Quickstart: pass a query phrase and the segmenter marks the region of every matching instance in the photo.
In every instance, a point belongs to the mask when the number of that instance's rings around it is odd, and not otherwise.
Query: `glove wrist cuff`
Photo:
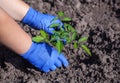
[[[21,55],[24,59],[30,58],[29,57],[29,56],[33,51],[33,50],[35,47],[34,48],[34,44],[33,41],[29,49],[28,50],[28,51]]]
[[[23,23],[28,25],[35,29],[38,29],[36,23],[37,22],[39,22],[41,20],[39,19],[42,14],[43,16],[43,14],[39,12],[31,7],[30,7],[26,14],[22,20],[21,22],[23,22]]]

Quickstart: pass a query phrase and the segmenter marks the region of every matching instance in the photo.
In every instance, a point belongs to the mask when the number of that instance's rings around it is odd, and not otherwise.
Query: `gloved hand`
[[[59,19],[54,21],[53,23],[52,20],[57,17],[47,14],[43,14],[37,11],[30,7],[27,13],[22,20],[23,23],[27,24],[33,28],[35,29],[39,29],[37,30],[41,29],[49,33],[49,34],[53,34],[53,30],[55,29],[51,28],[50,29],[50,25],[56,23],[62,26],[63,25],[61,21]]]
[[[63,64],[66,68],[68,66],[68,62],[62,53],[60,55],[57,50],[45,43],[35,43],[33,42],[30,48],[26,53],[21,56],[26,59],[32,64],[39,69],[44,72],[49,72],[50,70],[54,70],[58,67],[61,67]]]

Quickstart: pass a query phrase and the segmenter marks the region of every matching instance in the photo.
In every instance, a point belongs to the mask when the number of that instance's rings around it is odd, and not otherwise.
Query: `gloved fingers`
[[[67,60],[62,53],[61,53],[58,58],[62,63],[66,68],[68,65],[68,61]]]
[[[41,69],[42,71],[47,73],[48,72],[51,70],[47,67],[45,67]]]
[[[42,71],[46,72],[46,73],[50,71],[50,69],[45,69]]]
[[[54,28],[50,28],[49,27],[42,29],[49,34],[52,35],[54,34],[53,30],[54,32]]]
[[[50,70],[50,66],[52,65],[49,60],[47,63],[46,61],[46,65],[45,63],[42,68],[40,69],[45,72],[49,72]]]
[[[54,64],[56,65],[54,66],[61,67],[62,65],[62,63],[57,59]]]
[[[50,70],[54,71],[54,69],[55,71],[57,67],[54,65],[50,67]]]

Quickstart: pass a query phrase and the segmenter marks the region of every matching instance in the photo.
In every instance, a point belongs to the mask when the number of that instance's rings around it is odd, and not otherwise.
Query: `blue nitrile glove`
[[[51,28],[50,29],[50,25],[55,23],[56,25],[56,23],[62,26],[63,26],[62,22],[58,19],[57,21],[56,19],[53,23],[52,20],[57,17],[52,15],[47,14],[43,14],[36,10],[31,7],[30,7],[27,13],[22,20],[22,22],[30,26],[35,29],[39,29],[37,30],[41,29],[51,34],[53,34],[53,30],[55,29]]]
[[[35,43],[33,42],[30,48],[26,53],[21,56],[26,59],[32,64],[39,69],[44,72],[49,72],[50,70],[54,70],[58,67],[61,67],[63,64],[66,68],[68,65],[68,61],[67,60],[62,53],[60,54],[59,55],[58,51],[54,48],[45,43]]]

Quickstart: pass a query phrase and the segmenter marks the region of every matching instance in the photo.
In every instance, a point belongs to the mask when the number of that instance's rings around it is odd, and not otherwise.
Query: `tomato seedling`
[[[53,31],[53,35],[48,35],[45,31],[41,30],[40,29],[40,34],[37,36],[32,38],[33,41],[38,43],[41,42],[45,42],[55,47],[59,52],[60,53],[61,53],[65,45],[70,43],[73,44],[74,48],[77,49],[78,47],[82,47],[82,48],[87,54],[91,56],[92,55],[90,49],[83,43],[87,41],[88,37],[83,37],[79,38],[79,35],[75,29],[70,23],[72,22],[72,19],[68,17],[65,16],[64,12],[60,11],[59,13],[58,11],[58,17],[55,18],[51,21],[53,22],[59,19],[63,22],[63,25],[57,24],[58,23],[52,24],[51,23],[50,28],[54,28],[55,30]]]

